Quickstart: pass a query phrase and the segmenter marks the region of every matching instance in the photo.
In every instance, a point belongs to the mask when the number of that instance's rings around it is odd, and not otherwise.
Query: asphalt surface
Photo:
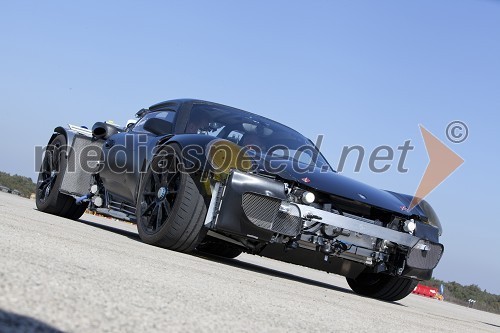
[[[308,332],[335,332],[339,331],[376,332],[500,332],[500,316],[448,303],[413,295],[394,303],[383,302],[358,296],[351,292],[343,277],[251,255],[242,255],[233,261],[199,255],[188,255],[150,246],[140,242],[133,224],[87,215],[77,222],[38,212],[33,201],[0,192],[0,332],[45,332],[60,331],[83,332]]]

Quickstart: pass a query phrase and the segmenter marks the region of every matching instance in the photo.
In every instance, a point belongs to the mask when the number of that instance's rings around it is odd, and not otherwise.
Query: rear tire
[[[88,206],[88,203],[83,203],[79,205],[78,206],[75,202],[75,199],[71,198],[72,206],[71,205],[72,209],[64,216],[67,218],[74,220],[78,220],[85,212]]]
[[[161,149],[153,159],[146,173],[141,182],[136,212],[138,233],[142,241],[149,244],[181,252],[192,252],[204,237],[203,224],[207,211],[205,200],[191,175],[180,169],[181,154],[180,147],[176,145],[167,145]]]
[[[361,295],[386,301],[397,301],[402,299],[411,293],[419,281],[407,278],[392,276],[384,274],[365,273],[361,273],[356,279],[346,278],[348,284],[354,292]]]
[[[80,218],[86,210],[88,204],[76,205],[75,200],[73,197],[60,193],[60,188],[66,171],[67,163],[67,142],[64,135],[59,134],[48,145],[41,165],[36,188],[36,206],[38,210],[48,213],[75,220]]]

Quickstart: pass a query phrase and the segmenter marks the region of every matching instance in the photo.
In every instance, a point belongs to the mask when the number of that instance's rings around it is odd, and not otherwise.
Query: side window
[[[170,111],[161,111],[159,112],[155,112],[149,113],[147,114],[143,117],[133,126],[132,131],[139,133],[147,133],[147,132],[143,127],[145,122],[149,119],[154,118],[158,118],[169,121],[169,122],[174,123],[175,113],[176,112]]]
[[[204,109],[198,108],[193,108],[190,114],[189,120],[186,126],[184,133],[189,134],[208,134],[209,126],[211,119],[208,113],[203,110]]]

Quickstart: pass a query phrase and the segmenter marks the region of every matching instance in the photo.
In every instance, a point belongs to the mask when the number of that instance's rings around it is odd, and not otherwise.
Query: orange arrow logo
[[[412,209],[419,203],[458,168],[464,161],[461,157],[454,152],[441,141],[427,130],[421,125],[419,125],[429,158],[429,162],[410,205],[408,210]]]

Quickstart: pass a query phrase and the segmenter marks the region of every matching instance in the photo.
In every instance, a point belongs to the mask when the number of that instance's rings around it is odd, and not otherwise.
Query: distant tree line
[[[29,198],[31,194],[35,192],[36,185],[31,178],[26,177],[18,175],[10,175],[9,173],[1,172],[0,170],[0,186],[4,186],[12,190],[16,190],[20,192],[23,197]]]
[[[464,286],[456,282],[446,282],[433,278],[429,281],[422,281],[420,284],[434,287],[439,289],[442,283],[444,287],[444,300],[453,303],[466,306],[470,306],[468,300],[472,299],[476,301],[473,305],[473,308],[484,311],[500,314],[500,295],[493,294],[489,293],[485,290],[481,290],[479,286],[474,284],[466,286]]]

